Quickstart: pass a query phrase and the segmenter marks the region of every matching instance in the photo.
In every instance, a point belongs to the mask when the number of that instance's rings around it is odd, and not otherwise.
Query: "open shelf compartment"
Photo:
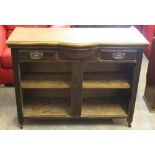
[[[56,117],[70,117],[70,102],[69,98],[32,98],[34,99],[30,98],[32,99],[26,99],[24,102],[23,109],[23,113],[25,118],[39,118]]]
[[[98,73],[95,72],[91,73],[84,73],[84,77],[83,88],[86,89],[105,89],[103,88],[108,89],[127,89],[131,88],[131,84],[129,75],[125,73],[116,72],[108,73],[110,72],[106,72]]]
[[[120,99],[114,98],[85,98],[82,105],[81,117],[88,117],[99,118],[127,118],[127,111],[125,110],[126,108],[124,106],[125,103]]]

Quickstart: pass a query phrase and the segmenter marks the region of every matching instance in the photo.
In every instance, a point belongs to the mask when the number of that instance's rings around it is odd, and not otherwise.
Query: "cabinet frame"
[[[50,61],[59,62],[65,62],[69,61],[73,64],[72,65],[70,73],[71,77],[70,84],[71,82],[70,89],[70,96],[71,100],[70,107],[71,111],[70,116],[65,117],[57,116],[53,117],[51,114],[51,117],[38,117],[39,120],[40,119],[76,119],[88,119],[89,117],[89,116],[83,117],[81,116],[85,116],[81,114],[83,105],[83,89],[87,89],[82,87],[84,82],[83,78],[84,74],[91,72],[89,68],[88,71],[84,72],[84,67],[86,63],[96,63],[104,65],[105,64],[118,64],[121,66],[128,65],[126,64],[135,66],[132,68],[131,72],[132,72],[130,84],[131,84],[131,88],[126,88],[130,90],[129,91],[130,97],[127,110],[125,115],[106,117],[106,115],[100,116],[93,116],[89,118],[91,119],[118,118],[127,118],[129,128],[130,126],[131,128],[131,123],[133,119],[133,116],[136,98],[140,70],[141,66],[143,51],[143,49],[137,50],[136,52],[136,47],[134,50],[136,54],[136,60],[105,60],[100,60],[99,54],[97,53],[99,55],[96,60],[72,60],[62,59],[59,57],[55,57],[55,60],[51,59]],[[24,109],[23,103],[24,105],[22,90],[22,82],[21,78],[20,67],[21,63],[25,62],[25,64],[30,62],[34,63],[38,62],[42,63],[42,61],[46,63],[45,60],[30,60],[28,59],[20,61],[21,60],[19,55],[22,50],[17,48],[12,48],[12,53],[14,72],[16,96],[17,106],[18,120],[20,125],[22,126],[24,122],[24,120],[28,119],[33,120],[31,119],[36,119],[37,117],[24,117]],[[122,48],[120,47],[113,48],[111,49],[110,46],[108,50],[112,50],[115,51],[116,48],[118,52],[120,48],[122,52]],[[97,71],[98,75],[99,75],[104,72],[100,71]],[[111,88],[111,90],[116,90],[122,88]],[[129,52],[129,48],[125,49],[124,47],[123,50]],[[105,88],[100,88],[100,91],[101,90],[105,90],[107,89]],[[57,55],[59,55],[59,48],[57,51]],[[29,88],[30,91],[33,88]],[[51,51],[48,48],[49,52]],[[107,88],[108,91],[110,89],[108,88]],[[32,47],[30,51],[33,49]],[[130,51],[133,51],[133,47],[132,50]],[[48,58],[47,63],[49,60]],[[29,51],[29,49],[26,50]],[[45,46],[46,51],[47,51]]]
[[[82,28],[76,29],[35,29],[17,28],[9,38],[7,41],[8,46],[11,47],[12,58],[14,71],[15,88],[18,119],[21,129],[25,120],[40,120],[45,119],[49,120],[58,119],[102,119],[125,118],[127,119],[128,126],[131,127],[135,106],[138,84],[144,48],[148,45],[147,41],[136,29],[132,28],[109,28],[99,29],[95,28],[91,29],[86,29]],[[65,101],[68,104],[64,104]]]

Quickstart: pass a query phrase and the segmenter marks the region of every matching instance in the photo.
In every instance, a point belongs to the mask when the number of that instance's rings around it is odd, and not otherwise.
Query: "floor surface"
[[[94,130],[92,129],[99,130],[136,130],[134,129],[142,130],[149,129],[147,130],[155,129],[155,113],[150,113],[147,108],[143,99],[144,90],[145,88],[146,74],[148,63],[148,61],[144,55],[143,59],[141,72],[138,91],[137,96],[135,110],[133,122],[131,128],[127,127],[127,125],[126,120],[122,119],[119,119],[107,121],[77,121],[67,121],[41,122],[30,122],[25,124],[24,127],[25,130],[50,130],[48,129],[57,130],[64,130],[62,129],[69,130]],[[3,130],[13,130],[20,129],[18,125],[16,107],[15,95],[14,88],[12,87],[3,87],[1,88],[0,89],[0,129]]]

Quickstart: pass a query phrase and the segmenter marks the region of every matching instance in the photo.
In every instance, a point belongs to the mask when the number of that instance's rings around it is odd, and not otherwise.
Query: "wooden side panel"
[[[22,125],[24,120],[23,117],[23,98],[22,94],[21,85],[20,80],[21,82],[20,71],[20,67],[19,65],[17,55],[18,57],[18,50],[16,49],[11,49],[12,55],[13,66],[14,72],[15,86],[15,90],[16,100],[17,108],[18,120],[21,125]]]
[[[136,98],[138,85],[140,72],[141,68],[142,59],[143,55],[143,50],[138,50],[137,53],[137,63],[133,71],[132,86],[131,92],[131,96],[129,105],[128,114],[128,122],[129,124],[127,125],[131,126],[131,123],[133,119],[133,115],[134,111]]]

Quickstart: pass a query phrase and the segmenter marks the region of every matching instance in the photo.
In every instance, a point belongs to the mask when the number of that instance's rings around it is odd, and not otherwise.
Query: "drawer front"
[[[47,50],[19,50],[19,54],[18,55],[19,61],[25,61],[32,60],[30,61],[43,60],[53,60],[55,57],[56,52]]]
[[[120,50],[116,51],[101,51],[100,54],[100,58],[103,60],[136,60],[136,51],[131,51]]]

